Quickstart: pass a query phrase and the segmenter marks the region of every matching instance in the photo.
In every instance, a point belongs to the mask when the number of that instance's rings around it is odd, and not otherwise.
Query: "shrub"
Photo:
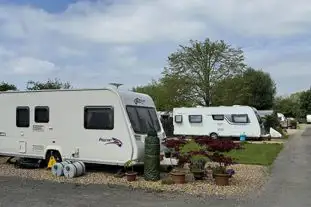
[[[265,117],[264,126],[265,129],[268,133],[270,130],[270,128],[273,128],[277,130],[277,128],[281,127],[281,125],[276,113],[271,114],[273,115],[268,115]]]

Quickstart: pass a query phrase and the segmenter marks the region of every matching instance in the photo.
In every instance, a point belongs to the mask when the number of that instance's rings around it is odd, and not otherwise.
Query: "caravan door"
[[[18,142],[17,149],[17,153],[19,154],[23,154],[27,153],[27,140],[28,142],[27,136],[30,132],[30,108],[27,106],[20,106],[16,108],[16,119],[17,137]]]

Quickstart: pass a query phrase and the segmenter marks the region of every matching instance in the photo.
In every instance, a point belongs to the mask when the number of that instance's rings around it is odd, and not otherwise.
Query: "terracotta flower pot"
[[[126,172],[125,174],[127,178],[127,181],[131,182],[136,180],[137,174],[137,172]]]
[[[214,180],[215,178],[216,185],[222,186],[226,186],[229,185],[229,179],[230,175],[228,174],[213,174]]]
[[[173,180],[175,184],[184,184],[185,182],[185,175],[187,175],[183,172],[171,172],[170,174],[172,178],[172,180]]]

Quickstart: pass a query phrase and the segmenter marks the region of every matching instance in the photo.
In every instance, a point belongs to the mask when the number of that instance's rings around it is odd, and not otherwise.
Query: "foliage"
[[[274,101],[274,97],[276,93],[276,86],[269,73],[266,73],[261,70],[256,70],[252,68],[248,68],[243,74],[232,77],[226,78],[216,84],[214,91],[214,98],[213,105],[235,105],[233,104],[242,105],[247,105],[252,106],[259,110],[271,109],[273,105]]]
[[[171,149],[175,151],[173,154],[178,160],[178,165],[182,167],[185,163],[189,163],[195,168],[200,169],[204,168],[206,161],[210,160],[219,164],[219,166],[216,170],[223,173],[226,173],[226,167],[234,163],[231,157],[223,155],[223,152],[229,152],[234,149],[241,149],[240,145],[230,140],[214,140],[210,138],[203,137],[200,137],[187,141],[185,139],[173,140],[168,140],[162,144]]]
[[[133,160],[128,160],[124,165],[125,171],[128,171],[129,173],[128,169],[131,168],[131,172],[134,172],[134,164],[133,166],[134,162]]]
[[[17,90],[17,87],[15,85],[11,84],[8,83],[3,81],[3,82],[0,83],[0,91],[16,90]]]
[[[167,77],[163,77],[158,81],[154,81],[154,80],[149,84],[145,86],[140,86],[133,88],[133,91],[150,95],[153,99],[157,108],[157,110],[162,111],[171,111],[174,107],[185,106],[192,106],[194,102],[188,94],[190,94],[190,89],[184,86],[184,80],[179,79],[172,76],[168,77],[167,75]]]
[[[310,89],[301,93],[300,100],[300,108],[302,111],[302,113],[305,117],[307,114],[311,114],[311,87]]]
[[[204,146],[206,146],[209,151],[214,152],[228,152],[234,149],[240,149],[241,147],[242,146],[238,143],[235,143],[231,140],[217,140],[201,137],[203,138],[198,138],[197,137],[196,142]]]
[[[275,111],[273,114],[269,115],[268,114],[265,118],[264,124],[263,122],[265,130],[265,131],[269,132],[270,130],[270,128],[272,128],[276,129],[280,127],[281,125],[277,115]]]
[[[217,152],[216,152],[209,158],[213,161],[218,163],[218,165],[215,169],[214,167],[213,173],[226,174],[227,172],[226,168],[231,165],[233,164],[233,160],[230,156],[226,156]]]
[[[234,48],[230,45],[224,42],[223,40],[214,42],[207,38],[203,42],[190,40],[190,46],[182,46],[168,57],[168,67],[166,67],[163,73],[164,79],[177,80],[181,82],[175,84],[178,89],[186,88],[187,94],[190,100],[197,102],[197,104],[205,105],[209,106],[212,101],[212,92],[216,83],[226,78],[241,74],[245,68],[243,51],[239,48]]]
[[[266,165],[271,165],[274,161],[279,153],[283,148],[283,144],[275,144],[271,143],[267,144],[250,144],[248,143],[244,145],[244,150],[233,150],[227,153],[225,153],[225,155],[230,156],[237,161],[242,164]]]
[[[67,89],[71,88],[71,86],[69,82],[62,83],[59,79],[56,79],[54,80],[49,79],[45,82],[39,82],[31,81],[33,80],[27,82],[27,90],[37,90],[54,89]]]
[[[274,109],[277,112],[284,114],[284,116],[289,117],[299,118],[303,116],[303,111],[301,107],[300,97],[302,93],[300,92],[292,94],[290,96],[286,97],[279,97],[275,98]]]

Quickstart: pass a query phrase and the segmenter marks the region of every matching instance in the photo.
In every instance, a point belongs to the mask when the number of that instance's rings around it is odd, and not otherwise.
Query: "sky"
[[[309,89],[311,85],[311,1],[303,0],[292,1],[288,0],[185,0],[10,0],[0,0],[0,80],[15,84],[21,89],[25,89],[27,80],[44,81],[50,79],[58,78],[62,81],[69,81],[76,88],[91,88],[104,87],[111,82],[124,83],[122,87],[130,89],[134,86],[147,84],[153,79],[158,79],[167,63],[167,57],[178,49],[179,45],[187,45],[190,39],[203,41],[206,37],[212,40],[223,40],[234,47],[239,47],[243,49],[247,65],[268,72],[277,84],[277,93],[282,96],[298,91]]]

